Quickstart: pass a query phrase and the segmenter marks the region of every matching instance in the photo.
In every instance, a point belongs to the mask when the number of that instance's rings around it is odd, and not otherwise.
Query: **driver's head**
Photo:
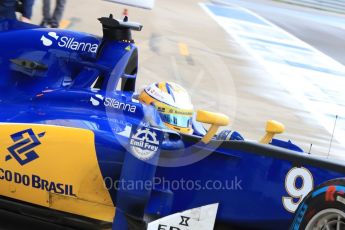
[[[186,90],[178,84],[171,82],[160,82],[158,83],[154,83],[145,88],[139,95],[139,100],[143,103],[154,106],[157,110],[162,120],[167,127],[181,133],[189,134],[193,133],[192,127],[193,107],[190,97]]]

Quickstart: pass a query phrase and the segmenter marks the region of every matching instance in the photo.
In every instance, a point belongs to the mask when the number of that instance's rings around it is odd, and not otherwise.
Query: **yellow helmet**
[[[161,82],[157,83],[154,83],[145,88],[139,95],[139,100],[143,103],[148,105],[152,105],[156,108],[159,113],[162,120],[167,127],[174,130],[182,133],[191,134],[193,133],[192,124],[193,111],[194,111],[190,96],[186,90],[181,86],[175,83],[171,82]]]

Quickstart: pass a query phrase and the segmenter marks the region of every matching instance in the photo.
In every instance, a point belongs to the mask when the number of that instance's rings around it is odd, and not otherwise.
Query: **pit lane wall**
[[[345,14],[345,0],[275,0],[275,1],[293,4],[306,7],[322,10],[328,11],[336,13]]]

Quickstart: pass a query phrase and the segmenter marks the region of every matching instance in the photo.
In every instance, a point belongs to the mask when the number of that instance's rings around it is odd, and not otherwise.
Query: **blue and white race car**
[[[196,118],[197,122],[209,124],[210,128],[204,136],[181,134],[158,125],[160,118],[154,109],[139,102],[135,97],[135,85],[138,67],[138,52],[131,36],[131,30],[141,30],[141,25],[123,20],[115,20],[112,16],[99,19],[103,27],[103,38],[73,31],[44,28],[16,21],[0,20],[0,107],[0,209],[76,229],[213,229],[243,228],[248,229],[345,229],[345,167],[343,163],[308,155],[291,142],[275,139],[274,135],[282,132],[284,128],[280,123],[272,121],[267,122],[266,135],[260,142],[242,140],[218,140],[214,137],[219,127],[227,125],[229,121],[225,115],[204,111],[197,111]]]

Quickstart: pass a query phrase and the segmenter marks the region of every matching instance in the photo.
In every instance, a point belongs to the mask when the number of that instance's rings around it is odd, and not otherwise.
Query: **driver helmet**
[[[181,86],[175,83],[171,82],[157,82],[159,83],[154,83],[144,88],[140,94],[138,100],[145,104],[154,106],[158,112],[164,124],[169,128],[178,132],[189,134],[193,134],[192,123],[192,119],[194,111],[193,105],[190,97],[187,91]]]

